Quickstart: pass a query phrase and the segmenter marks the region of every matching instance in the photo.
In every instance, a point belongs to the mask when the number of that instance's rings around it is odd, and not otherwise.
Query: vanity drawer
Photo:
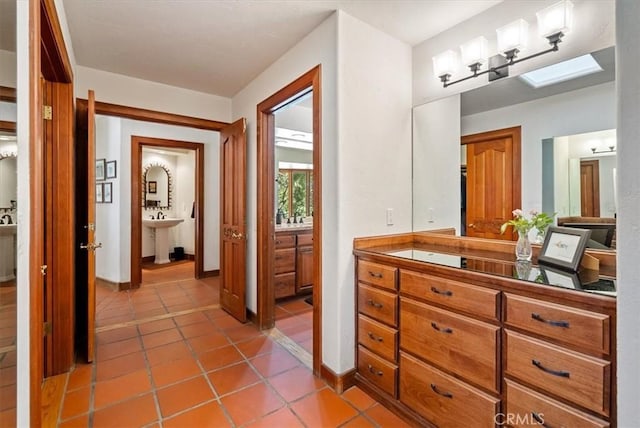
[[[291,296],[295,295],[296,292],[295,287],[295,283],[296,273],[287,273],[285,274],[274,275],[274,285],[275,299],[279,298]]]
[[[274,274],[288,273],[289,272],[295,271],[295,259],[296,251],[294,247],[290,249],[281,249],[275,251],[274,270]]]
[[[275,238],[275,249],[290,248],[294,247],[296,243],[296,234],[280,234],[276,233]]]
[[[397,268],[377,263],[365,261],[358,261],[358,281],[361,281],[396,291],[397,275]]]
[[[497,349],[500,328],[496,326],[402,297],[400,301],[400,347],[436,365],[447,368],[458,375],[477,385],[498,393],[499,388]]]
[[[363,315],[358,315],[358,342],[370,350],[392,362],[396,362],[396,354],[398,331],[375,321]]]
[[[536,339],[530,338],[517,333],[505,330],[506,352],[506,363],[505,374],[536,386],[558,396],[603,415],[608,416],[610,412],[610,363],[556,346]]]
[[[505,417],[503,421],[514,427],[526,427],[543,425],[550,427],[608,428],[610,424],[568,406],[511,381],[506,380],[506,398]],[[507,420],[508,416],[512,419]]]
[[[505,323],[510,326],[517,327],[521,329],[560,341],[567,344],[580,346],[590,350],[608,355],[610,351],[610,317],[606,315],[555,304],[547,302],[505,293],[506,308],[505,313]]]
[[[397,327],[397,298],[395,294],[387,292],[359,283],[358,288],[358,311],[377,320],[392,326]]]
[[[400,275],[400,292],[415,297],[489,319],[498,320],[500,291],[467,284],[438,277],[409,271],[401,270]]]
[[[311,233],[305,233],[303,234],[299,234],[297,238],[297,243],[298,247],[305,246],[312,246],[313,244],[313,234]]]
[[[494,417],[499,411],[499,400],[456,379],[421,361],[400,351],[399,400],[440,428],[479,427],[495,427]]]
[[[361,375],[381,389],[395,398],[397,393],[396,386],[397,366],[383,359],[359,345],[358,350],[358,371]]]

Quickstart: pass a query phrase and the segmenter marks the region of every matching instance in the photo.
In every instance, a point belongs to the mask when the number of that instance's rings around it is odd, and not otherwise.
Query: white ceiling
[[[153,0],[64,0],[63,3],[69,27],[76,61],[79,65],[227,97],[233,96],[335,11],[339,9],[411,45],[421,42],[501,2],[501,0]]]

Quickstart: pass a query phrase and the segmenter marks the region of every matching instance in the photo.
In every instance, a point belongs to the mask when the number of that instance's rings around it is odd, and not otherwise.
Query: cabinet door
[[[296,288],[296,294],[307,289],[311,289],[313,285],[313,246],[305,246],[303,247],[298,247],[297,252],[297,265]]]

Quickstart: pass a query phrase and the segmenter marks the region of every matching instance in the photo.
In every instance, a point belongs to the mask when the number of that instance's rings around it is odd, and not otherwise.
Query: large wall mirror
[[[163,164],[157,163],[153,163],[146,166],[143,170],[143,207],[151,209],[170,209],[172,196],[172,180],[171,173],[168,167]]]
[[[0,223],[0,376],[0,426],[16,426],[16,395],[17,361],[17,264],[17,200],[17,141],[16,137],[17,115],[16,77],[17,73],[16,52],[16,1],[0,1]]]
[[[413,113],[414,138],[413,143],[414,178],[413,187],[413,230],[455,227],[458,234],[463,232],[462,219],[465,152],[460,145],[461,136],[520,126],[522,131],[521,176],[521,204],[523,209],[557,213],[558,218],[575,223],[615,223],[616,209],[614,178],[616,161],[615,150],[616,105],[615,84],[615,46],[590,53],[602,71],[537,88],[528,84],[519,75],[499,80],[473,90],[415,107]],[[590,170],[592,179],[585,185],[585,176]]]

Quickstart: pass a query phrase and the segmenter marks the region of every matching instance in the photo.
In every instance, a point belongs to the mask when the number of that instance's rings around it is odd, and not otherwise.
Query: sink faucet
[[[13,224],[12,217],[8,214],[4,214],[0,219],[0,224]],[[5,218],[7,219],[6,223],[4,222]]]
[[[160,211],[159,211],[156,216],[157,219],[163,219],[165,218],[164,214]]]

